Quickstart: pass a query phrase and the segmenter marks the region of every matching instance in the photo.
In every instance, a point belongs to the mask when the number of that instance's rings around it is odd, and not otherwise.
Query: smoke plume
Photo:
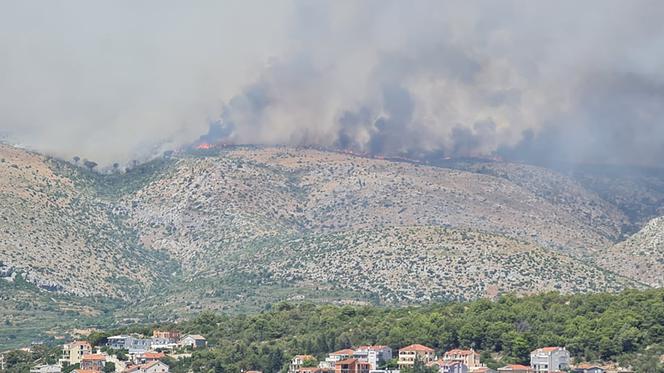
[[[27,146],[64,157],[77,155],[105,163],[134,159],[188,144],[208,132],[207,140],[246,143],[332,146],[385,154],[435,154],[473,156],[500,153],[516,159],[541,162],[597,162],[656,165],[664,150],[664,58],[664,5],[656,1],[469,2],[435,1],[341,1],[204,1],[191,3],[165,1],[67,2],[6,2],[0,5],[0,131]]]

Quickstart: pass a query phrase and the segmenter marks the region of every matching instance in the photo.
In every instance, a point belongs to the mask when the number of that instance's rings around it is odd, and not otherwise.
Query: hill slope
[[[125,206],[133,224],[139,226],[144,240],[159,248],[175,247],[180,256],[183,249],[189,257],[197,250],[208,251],[215,241],[211,237],[242,236],[239,232],[246,230],[250,237],[267,232],[331,232],[378,227],[407,226],[429,226],[452,227],[491,232],[529,241],[579,256],[611,245],[619,236],[625,217],[614,207],[576,185],[568,201],[561,202],[541,196],[532,185],[524,186],[504,178],[473,172],[355,157],[337,153],[281,148],[244,148],[225,152],[218,158],[188,158],[178,161],[169,177],[155,182],[125,199]],[[550,182],[556,181],[545,174]]]
[[[207,152],[177,154],[175,158],[152,161],[125,173],[100,175],[60,161],[7,146],[0,146],[0,277],[4,278],[3,294],[45,292],[55,296],[108,297],[131,307],[123,315],[181,316],[181,311],[196,311],[203,308],[256,309],[268,302],[286,299],[307,299],[342,302],[376,302],[397,304],[446,299],[468,299],[508,292],[526,293],[555,289],[563,292],[608,291],[641,286],[640,281],[659,286],[635,271],[628,257],[617,263],[603,259],[609,246],[618,256],[630,253],[631,246],[614,246],[629,218],[616,206],[565,175],[537,167],[508,163],[470,162],[442,167],[359,157],[334,152],[276,147],[233,147]],[[62,308],[57,298],[50,307]]]
[[[622,273],[643,283],[651,286],[660,287],[664,286],[664,217],[660,217],[652,220],[641,230],[626,240],[614,246],[597,258],[598,263],[606,267],[613,266],[620,268]]]
[[[116,297],[132,294],[150,288],[154,283],[165,279],[154,264],[158,261],[166,262],[160,253],[146,250],[137,243],[135,232],[119,221],[110,205],[83,190],[79,189],[71,179],[57,175],[44,157],[6,146],[0,145],[0,228],[0,260],[8,278],[11,272],[20,272],[25,279],[41,288],[52,291],[60,291],[81,296],[103,295]]]

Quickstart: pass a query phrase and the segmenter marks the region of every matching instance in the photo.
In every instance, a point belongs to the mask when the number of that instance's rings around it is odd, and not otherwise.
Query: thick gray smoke
[[[499,153],[523,160],[656,164],[664,152],[664,99],[664,4],[658,1],[464,2],[428,1],[334,1],[224,2],[130,2],[81,2],[4,3],[0,7],[0,129],[26,145],[67,157],[75,154],[104,162],[123,161],[194,141],[215,122],[211,136],[238,143],[287,144],[333,146],[387,154],[431,154],[472,156]]]

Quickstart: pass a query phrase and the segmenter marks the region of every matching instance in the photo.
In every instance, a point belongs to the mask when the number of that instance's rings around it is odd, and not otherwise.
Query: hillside
[[[620,209],[628,218],[630,222],[629,226],[625,227],[625,233],[631,234],[635,233],[652,219],[664,215],[664,169],[658,168],[645,168],[622,166],[587,166],[569,167],[560,171],[576,180],[588,190],[596,192],[602,199],[609,201]]]
[[[81,296],[101,295],[118,297],[131,294],[150,288],[156,281],[160,282],[166,280],[154,264],[155,260],[164,261],[163,255],[157,252],[146,250],[137,242],[135,232],[118,220],[109,204],[78,188],[72,180],[56,174],[45,157],[6,146],[0,145],[0,239],[0,266],[8,279],[15,272],[20,272],[26,280],[48,291],[63,292]]]
[[[599,235],[606,237],[612,240],[618,240],[621,233],[630,222],[626,213],[610,199],[604,199],[592,189],[588,189],[576,178],[567,176],[555,171],[531,165],[518,163],[492,162],[472,161],[474,162],[452,161],[447,163],[447,166],[477,173],[489,175],[507,180],[524,188],[549,202],[578,219],[591,229],[595,229]]]
[[[600,264],[607,267],[614,266],[621,268],[621,272],[630,277],[638,280],[643,283],[651,286],[660,287],[664,286],[664,217],[660,217],[652,220],[641,230],[626,240],[610,248],[605,255],[599,256],[597,260]]]
[[[310,300],[343,303],[405,304],[440,300],[471,299],[508,292],[525,293],[554,290],[566,293],[604,291],[661,284],[661,270],[643,276],[629,256],[636,250],[627,243],[616,246],[625,228],[634,222],[624,210],[572,177],[534,166],[496,162],[469,161],[436,166],[361,157],[334,152],[280,147],[228,147],[216,150],[185,153],[143,164],[125,172],[98,174],[62,161],[3,145],[0,151],[0,275],[4,280],[2,293],[7,299],[21,293],[31,307],[79,317],[112,313],[118,317],[175,318],[204,309],[247,311],[281,300]],[[90,297],[110,299],[113,305],[70,311],[58,297],[76,296],[83,308]],[[7,317],[17,318],[21,310],[11,308]],[[660,266],[644,251],[643,260]],[[29,295],[50,294],[52,299]]]
[[[143,234],[143,241],[161,249],[176,247],[181,256],[183,249],[189,256],[204,245],[215,246],[210,236],[227,237],[220,229],[229,229],[234,236],[243,236],[236,232],[248,229],[250,237],[271,231],[290,232],[331,232],[378,227],[407,226],[429,226],[452,227],[490,232],[530,241],[571,254],[580,255],[608,246],[618,238],[625,217],[614,207],[601,201],[596,195],[577,187],[575,198],[563,203],[542,196],[526,187],[502,178],[473,172],[355,157],[337,153],[281,148],[244,148],[225,152],[221,158],[181,158],[170,176],[154,183],[124,199],[127,212]],[[184,226],[185,233],[171,234]]]
[[[376,230],[321,234],[287,240],[239,257],[232,271],[252,276],[260,284],[287,282],[297,286],[309,284],[328,284],[332,287],[372,294],[382,303],[394,304],[446,299],[471,299],[511,292],[528,293],[556,290],[567,293],[620,289],[634,284],[620,277],[528,243],[501,236],[470,231],[428,227],[402,227]],[[556,270],[550,270],[551,263],[556,263]]]
[[[168,175],[121,199],[121,212],[139,232],[143,245],[166,252],[182,264],[184,276],[205,295],[224,293],[231,295],[242,287],[283,286],[296,289],[283,297],[310,297],[349,291],[390,303],[410,302],[431,299],[461,299],[508,291],[518,292],[544,290],[580,291],[619,289],[629,282],[570,257],[583,258],[613,244],[625,219],[619,210],[565,177],[534,167],[527,171],[536,182],[520,182],[527,178],[514,171],[520,183],[482,173],[378,160],[308,149],[243,147],[226,149],[219,156],[183,157],[170,167]],[[537,189],[541,184],[552,190],[559,184],[558,195]],[[212,289],[235,284],[223,292]],[[197,298],[183,291],[185,299]],[[555,261],[556,271],[547,267]],[[414,265],[419,255],[422,265]]]

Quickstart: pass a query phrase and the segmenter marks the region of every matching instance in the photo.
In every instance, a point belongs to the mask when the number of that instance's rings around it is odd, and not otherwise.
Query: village
[[[634,373],[630,370],[613,365],[596,365],[585,363],[573,364],[569,351],[564,347],[543,347],[530,352],[530,365],[509,364],[494,370],[482,363],[480,353],[472,349],[453,349],[443,352],[421,344],[412,344],[393,351],[392,347],[381,345],[367,345],[344,349],[330,353],[321,360],[312,355],[302,354],[293,356],[287,369],[288,373],[390,373],[413,372],[462,373],[545,373],[563,372],[584,373]],[[200,335],[182,335],[178,332],[154,330],[151,337],[136,335],[119,335],[108,337],[103,345],[94,346],[88,341],[81,340],[62,345],[62,355],[57,364],[36,366],[31,369],[30,373],[106,373],[115,372],[138,373],[170,373],[170,368],[165,359],[175,360],[190,357],[195,350],[209,348],[206,338]],[[263,373],[257,370],[247,370],[242,373]]]
[[[82,340],[76,341],[63,345],[62,355],[57,364],[50,365],[46,364],[37,366],[31,369],[30,373],[60,373],[64,372],[85,373],[114,372],[139,373],[166,373],[170,371],[169,367],[163,360],[168,356],[176,360],[181,358],[190,357],[193,350],[207,347],[207,340],[201,335],[189,335],[181,336],[179,332],[155,330],[150,338],[138,335],[119,335],[106,338],[106,343],[102,346],[93,346],[90,342]]]
[[[494,370],[481,363],[480,353],[472,349],[453,349],[440,354],[433,348],[419,344],[414,344],[400,348],[395,357],[392,349],[387,346],[362,346],[355,348],[345,349],[330,353],[324,360],[319,362],[312,355],[297,355],[292,359],[288,373],[394,373],[418,371],[417,366],[429,368],[428,371],[443,373],[546,373],[562,372],[585,373],[632,373],[631,370],[618,368],[614,366],[606,367],[589,364],[572,365],[569,352],[563,347],[545,347],[537,349],[531,352],[529,366],[516,364],[510,364]]]

